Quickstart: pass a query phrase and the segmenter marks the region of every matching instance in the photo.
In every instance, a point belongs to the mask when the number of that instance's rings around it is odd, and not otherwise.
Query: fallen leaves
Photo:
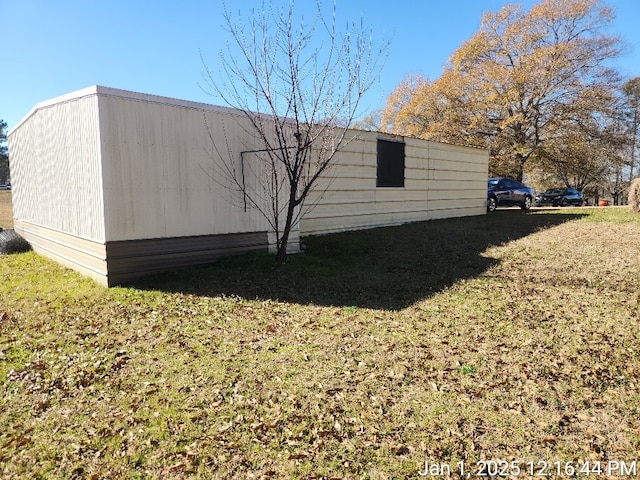
[[[553,238],[589,239],[590,227],[574,222],[491,248],[483,254],[495,261],[486,272],[457,282],[402,309],[370,309],[350,301],[339,305],[306,305],[274,299],[129,289],[93,290],[72,275],[57,283],[66,287],[50,297],[31,286],[11,287],[11,303],[0,309],[0,463],[10,476],[28,478],[56,474],[89,478],[161,477],[172,478],[409,478],[426,455],[440,462],[479,458],[551,458],[569,451],[582,458],[626,457],[638,451],[639,412],[640,350],[637,346],[638,317],[630,286],[640,288],[637,261],[621,261],[631,244],[604,245],[608,258],[584,257],[588,248],[565,246]],[[615,231],[618,237],[638,232],[637,226]],[[597,279],[606,270],[612,282]]]

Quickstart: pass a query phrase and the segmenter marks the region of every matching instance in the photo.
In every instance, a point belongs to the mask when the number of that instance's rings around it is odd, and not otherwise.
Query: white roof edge
[[[97,93],[97,86],[93,86],[72,92],[46,100],[39,102],[30,109],[27,114],[22,117],[15,126],[8,131],[8,135],[18,128],[30,117],[38,110],[56,104],[68,101]]]
[[[29,111],[15,126],[8,131],[8,135],[18,128],[30,117],[38,110],[57,104],[62,103],[92,95],[102,95],[129,99],[139,101],[143,101],[203,110],[207,110],[230,114],[241,114],[239,110],[230,107],[218,106],[210,104],[179,99],[107,87],[96,85],[88,87],[39,102],[33,107]]]
[[[240,110],[234,108],[215,105],[211,104],[180,99],[175,98],[119,89],[101,86],[95,86],[97,93],[101,95],[111,96],[135,100],[178,106],[203,110],[210,110],[222,113],[241,114]]]

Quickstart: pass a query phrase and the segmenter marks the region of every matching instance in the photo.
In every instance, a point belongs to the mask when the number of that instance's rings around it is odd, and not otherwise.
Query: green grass
[[[11,478],[416,478],[426,462],[454,465],[461,460],[471,467],[480,459],[563,462],[635,460],[640,449],[640,347],[638,341],[640,296],[639,217],[621,208],[579,208],[523,212],[509,210],[474,218],[450,219],[307,239],[307,252],[277,267],[271,257],[257,254],[228,259],[211,266],[183,269],[147,278],[127,287],[106,289],[31,252],[0,257],[0,477]]]

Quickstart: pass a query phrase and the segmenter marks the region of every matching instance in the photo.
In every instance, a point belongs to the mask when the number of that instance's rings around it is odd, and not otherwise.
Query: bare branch
[[[320,178],[326,175],[340,150],[349,140],[349,127],[358,114],[359,103],[378,75],[388,50],[388,42],[383,42],[379,48],[374,48],[373,35],[364,28],[363,22],[350,24],[346,31],[341,33],[336,28],[337,8],[334,2],[330,15],[325,15],[320,2],[316,3],[316,15],[309,21],[296,13],[294,0],[287,7],[276,12],[270,3],[263,2],[259,11],[252,10],[248,16],[233,15],[224,7],[225,28],[231,40],[220,54],[220,72],[214,73],[203,60],[205,81],[211,91],[242,113],[244,120],[241,128],[261,146],[238,157],[239,153],[214,145],[212,159],[219,163],[225,187],[241,194],[243,201],[266,217],[277,238],[278,260],[284,259],[289,235],[300,219],[303,205]],[[238,166],[244,166],[244,174],[258,175],[261,181],[252,187],[241,178],[243,169]]]

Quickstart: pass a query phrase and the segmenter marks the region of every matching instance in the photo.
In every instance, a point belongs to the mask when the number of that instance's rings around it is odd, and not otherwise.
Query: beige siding
[[[38,107],[10,134],[9,140],[11,168],[13,187],[14,218],[57,231],[96,241],[104,241],[105,237],[100,158],[100,143],[98,121],[98,100],[93,94]]]
[[[458,216],[478,215],[486,213],[486,188],[488,157],[488,151],[409,138],[405,138],[405,186],[401,188],[376,188],[377,139],[385,136],[374,132],[357,132],[345,148],[341,150],[327,178],[322,180],[315,191],[310,195],[301,224],[301,235],[329,233],[357,228],[366,228],[439,218]]]
[[[102,138],[106,229],[109,240],[122,240],[262,231],[268,231],[267,221],[254,209],[244,209],[220,173],[216,152],[233,155],[239,164],[241,150],[255,149],[240,125],[241,117],[203,106],[165,102],[161,97],[143,96],[139,99],[107,94],[100,96],[100,114]],[[247,183],[252,180],[247,174]]]

